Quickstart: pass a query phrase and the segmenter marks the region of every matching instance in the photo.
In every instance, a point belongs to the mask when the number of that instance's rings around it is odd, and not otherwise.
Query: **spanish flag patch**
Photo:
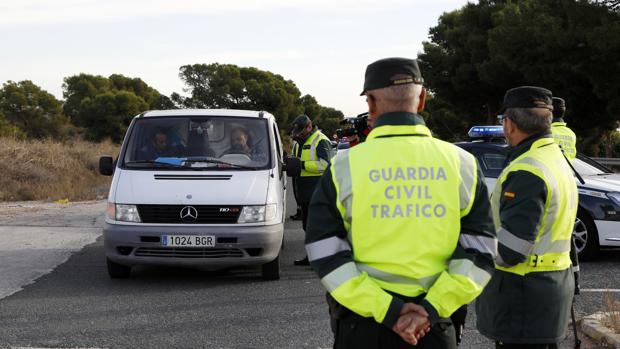
[[[502,194],[506,197],[508,198],[512,198],[511,199],[516,197],[516,194],[513,192],[506,191]]]

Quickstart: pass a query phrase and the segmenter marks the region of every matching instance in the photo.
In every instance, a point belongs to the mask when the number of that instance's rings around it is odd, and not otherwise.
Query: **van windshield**
[[[194,170],[218,170],[227,169],[256,170],[270,168],[270,145],[267,120],[241,117],[203,116],[192,116],[190,117],[148,117],[136,119],[129,136],[123,159],[123,166],[131,168],[152,168],[181,170],[185,169]]]

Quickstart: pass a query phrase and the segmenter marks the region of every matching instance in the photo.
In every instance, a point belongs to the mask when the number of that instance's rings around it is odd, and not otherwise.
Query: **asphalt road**
[[[24,278],[24,288],[0,300],[0,347],[75,348],[320,348],[331,347],[332,341],[323,289],[314,273],[308,267],[294,267],[291,262],[303,254],[303,232],[299,221],[286,223],[285,246],[282,256],[282,278],[277,281],[261,281],[259,269],[240,269],[218,272],[173,268],[138,267],[132,271],[132,278],[125,280],[111,280],[107,275],[101,237],[80,250],[70,249],[68,260],[55,260],[48,263],[62,263],[50,272],[38,277],[34,283]],[[601,292],[597,289],[620,289],[620,252],[604,252],[598,261],[582,264],[583,288],[591,289],[578,298],[576,309],[578,314],[591,314],[604,308],[604,295],[611,295],[620,300],[620,293]],[[69,227],[72,232],[82,226],[85,234],[92,235],[91,227],[100,227],[101,222],[96,213],[85,214],[79,210],[67,210],[61,215],[42,210],[8,217],[0,215],[0,228],[15,230],[30,221],[28,229],[37,229],[43,234],[49,231],[48,225]],[[493,348],[492,343],[475,331],[473,309],[471,310],[462,348]],[[7,262],[2,253],[5,249],[0,243],[0,267]],[[571,338],[563,342],[563,347],[570,348]],[[295,209],[289,205],[289,212]]]

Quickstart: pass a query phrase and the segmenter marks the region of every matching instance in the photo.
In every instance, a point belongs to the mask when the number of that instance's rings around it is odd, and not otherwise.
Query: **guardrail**
[[[620,166],[620,158],[595,158],[593,157],[594,160],[604,165],[615,166]]]

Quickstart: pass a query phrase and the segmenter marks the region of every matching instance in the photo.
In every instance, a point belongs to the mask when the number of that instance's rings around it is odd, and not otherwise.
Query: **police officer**
[[[297,191],[296,177],[293,177],[292,180],[294,197],[296,202],[297,208],[295,214],[294,214],[289,217],[293,220],[301,220],[302,218],[302,214],[300,202],[300,199],[298,198]],[[292,154],[296,154],[298,151],[299,144],[294,140],[293,139],[293,144],[291,148],[291,150]]]
[[[423,110],[426,93],[422,85],[423,80],[416,61],[403,58],[388,58],[374,62],[367,67],[362,95],[366,95],[372,129],[365,142],[337,155],[317,186],[311,202],[306,237],[306,248],[310,262],[328,293],[328,302],[335,338],[335,348],[408,348],[416,344],[420,348],[452,348],[456,347],[455,332],[449,317],[456,309],[470,302],[479,295],[491,276],[496,243],[487,193],[482,174],[474,157],[462,149],[433,137],[418,112]]]
[[[577,153],[576,148],[576,135],[571,129],[566,126],[566,123],[563,118],[566,108],[564,99],[557,97],[553,97],[553,120],[551,124],[551,130],[554,140],[560,147],[565,155],[569,160],[573,160],[576,156]]]
[[[570,162],[575,158],[577,153],[576,148],[576,137],[574,132],[566,126],[566,123],[563,118],[566,108],[564,99],[557,97],[553,97],[553,119],[551,125],[551,130],[555,143],[559,145],[563,153]],[[577,295],[580,293],[579,282],[579,276],[580,270],[577,249],[575,242],[574,235],[570,253],[572,268],[574,274],[575,286],[575,290],[574,294]]]
[[[552,95],[549,90],[538,87],[524,86],[508,90],[505,95],[503,105],[505,109],[502,121],[505,136],[511,148],[508,157],[509,163],[498,178],[491,200],[495,225],[499,244],[495,273],[476,303],[477,322],[478,330],[484,335],[495,340],[497,348],[557,348],[558,343],[565,335],[573,297],[573,278],[569,253],[578,200],[577,188],[571,170],[560,149],[551,136],[550,126],[552,118]]]
[[[297,144],[293,149],[293,159],[288,159],[288,161],[295,160],[299,162],[301,169],[300,175],[294,179],[296,199],[301,207],[302,217],[302,225],[304,230],[306,230],[308,206],[315,187],[321,175],[323,174],[330,163],[331,143],[327,137],[314,125],[308,116],[304,115],[300,115],[292,122],[291,135]],[[307,256],[294,261],[294,265],[309,265]]]

